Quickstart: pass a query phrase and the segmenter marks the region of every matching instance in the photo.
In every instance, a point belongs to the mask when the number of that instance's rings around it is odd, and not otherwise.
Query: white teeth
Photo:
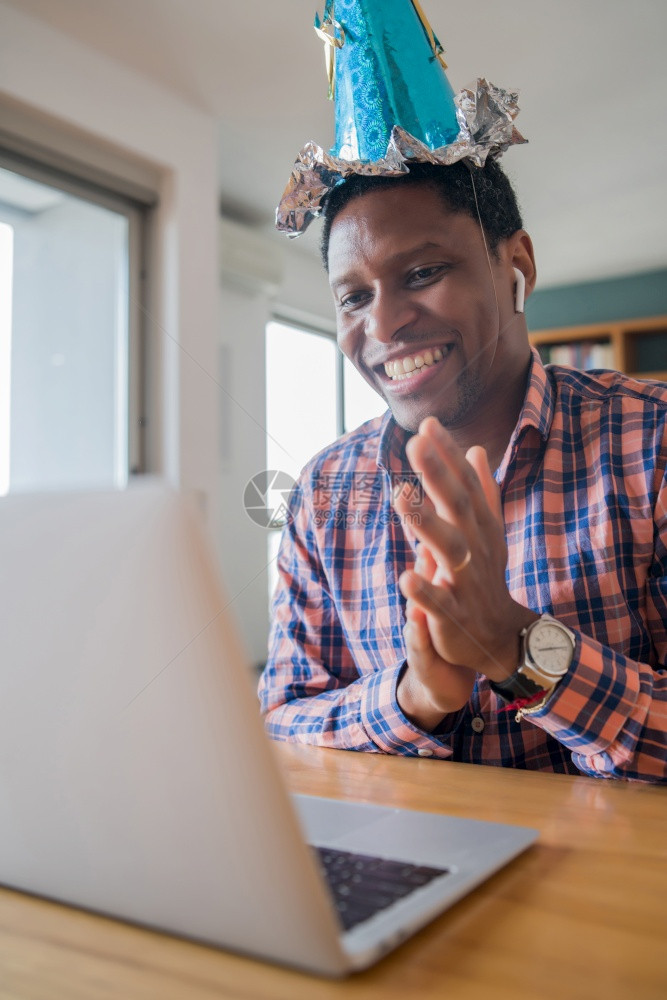
[[[424,367],[430,367],[443,359],[448,352],[448,348],[444,351],[438,347],[432,350],[428,349],[421,354],[419,354],[414,357],[407,357],[392,361],[386,362],[384,366],[386,374],[393,380],[403,380],[411,377],[417,371]]]

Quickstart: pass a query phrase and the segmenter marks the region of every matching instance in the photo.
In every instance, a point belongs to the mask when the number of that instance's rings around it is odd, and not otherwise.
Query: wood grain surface
[[[7,890],[0,890],[0,999],[5,1000],[205,1000],[266,1000],[328,1000],[342,997],[381,1000],[452,998],[576,1000],[640,998],[662,1000],[667,996],[667,790],[648,785],[276,744],[276,750],[291,790],[538,827],[539,842],[374,968],[342,982],[329,982]]]

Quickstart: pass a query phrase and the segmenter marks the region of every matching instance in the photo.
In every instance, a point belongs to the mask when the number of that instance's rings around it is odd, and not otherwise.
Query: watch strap
[[[541,685],[537,683],[521,672],[520,667],[502,683],[498,682],[489,681],[489,685],[492,691],[501,697],[507,702],[512,702],[518,699],[531,699],[540,693],[546,694],[546,689]]]

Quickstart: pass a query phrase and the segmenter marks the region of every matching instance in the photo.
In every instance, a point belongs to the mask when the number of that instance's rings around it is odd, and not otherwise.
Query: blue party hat
[[[488,155],[498,156],[512,143],[524,141],[512,124],[518,112],[517,94],[500,90],[482,79],[455,97],[446,75],[442,49],[417,0],[327,0],[322,20],[316,15],[314,28],[325,45],[330,97],[335,101],[335,145],[327,152],[313,142],[306,144],[299,155],[276,213],[277,228],[295,237],[321,212],[329,192],[351,174],[394,175],[408,173],[410,160],[447,165],[465,157],[482,167]]]
[[[385,156],[394,125],[398,125],[434,150],[455,140],[459,131],[453,92],[446,75],[441,46],[421,12],[419,5],[405,0],[382,0],[382,4],[366,0],[336,0],[334,21],[334,2],[330,0],[325,9],[324,24],[332,25],[342,44],[334,47],[335,71],[335,141],[330,153],[346,160],[376,161]]]

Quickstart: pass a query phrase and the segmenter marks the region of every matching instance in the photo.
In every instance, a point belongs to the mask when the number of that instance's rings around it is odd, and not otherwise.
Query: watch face
[[[542,620],[537,622],[531,629],[527,638],[528,653],[538,668],[546,673],[555,677],[561,677],[567,670],[572,659],[573,651],[573,645],[569,635],[557,625]]]

